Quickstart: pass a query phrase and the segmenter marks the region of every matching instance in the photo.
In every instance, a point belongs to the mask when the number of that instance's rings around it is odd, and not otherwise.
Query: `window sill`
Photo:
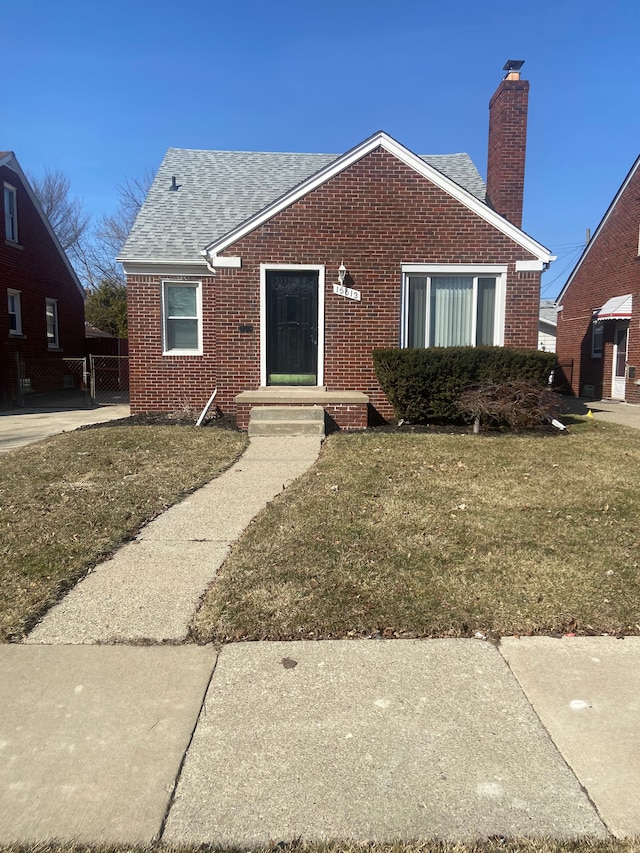
[[[18,340],[22,339],[26,339],[26,335],[21,332],[13,331],[9,331],[9,338],[12,339]]]
[[[14,248],[18,250],[23,251],[24,249],[23,245],[20,244],[14,241],[7,239],[5,239],[5,245]]]
[[[48,346],[48,351],[51,352],[63,352],[63,348],[59,346]]]
[[[186,357],[184,356],[193,357],[198,357],[203,355],[203,352],[200,350],[174,350],[170,351],[163,351],[162,355],[170,357],[175,356]]]

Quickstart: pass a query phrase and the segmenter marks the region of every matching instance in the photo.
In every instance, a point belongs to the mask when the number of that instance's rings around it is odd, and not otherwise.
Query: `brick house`
[[[629,172],[570,276],[558,299],[557,351],[566,386],[579,396],[625,400],[630,403],[640,403],[640,156]]]
[[[371,354],[374,347],[496,344],[537,349],[540,274],[552,259],[549,251],[521,230],[528,91],[517,62],[506,65],[507,74],[491,100],[487,187],[467,154],[418,156],[381,131],[342,155],[168,150],[121,255],[128,283],[132,412],[202,407],[216,387],[216,402],[245,428],[252,408],[277,404],[322,406],[330,422],[344,429],[391,417],[393,412],[375,377]]]
[[[16,402],[25,390],[38,391],[58,391],[76,381],[64,359],[70,357],[83,358],[85,346],[84,317],[84,291],[13,152],[0,152],[0,183],[2,187],[0,221],[4,230],[0,245],[0,281],[4,290],[0,305],[0,404],[7,406]]]

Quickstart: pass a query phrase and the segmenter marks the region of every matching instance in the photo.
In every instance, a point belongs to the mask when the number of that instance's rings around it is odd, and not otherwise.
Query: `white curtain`
[[[435,277],[431,279],[430,322],[429,346],[441,347],[456,346],[468,346],[473,344],[472,336],[473,304],[473,279],[469,277]]]
[[[409,284],[408,327],[407,342],[407,346],[411,348],[422,348],[426,346],[426,316],[427,294],[427,276],[411,276]]]

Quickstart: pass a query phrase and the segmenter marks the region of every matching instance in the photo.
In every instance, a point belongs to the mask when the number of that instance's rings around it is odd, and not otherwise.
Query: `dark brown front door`
[[[318,272],[301,270],[269,270],[266,274],[267,385],[317,385],[318,301]]]

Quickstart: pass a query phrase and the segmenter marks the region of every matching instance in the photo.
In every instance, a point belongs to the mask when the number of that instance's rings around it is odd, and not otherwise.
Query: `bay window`
[[[402,345],[409,348],[490,345],[503,344],[504,268],[492,267],[480,268],[415,265],[404,265]]]

